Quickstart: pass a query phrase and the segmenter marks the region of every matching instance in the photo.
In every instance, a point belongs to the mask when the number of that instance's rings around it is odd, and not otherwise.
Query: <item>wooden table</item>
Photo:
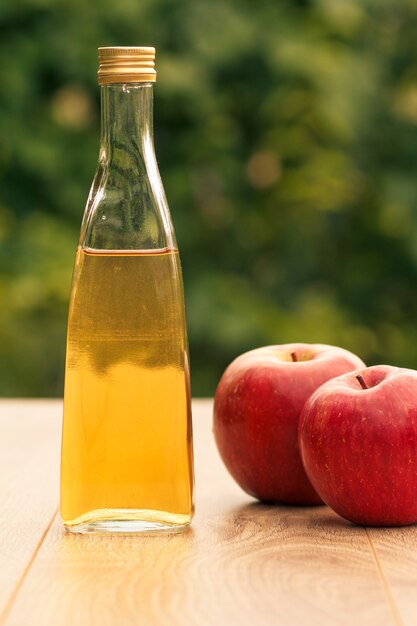
[[[191,529],[181,535],[161,536],[85,536],[66,534],[60,524],[58,513],[58,490],[61,402],[54,400],[2,400],[0,406],[0,626],[137,626],[260,626],[417,625],[417,527],[398,529],[366,529],[350,525],[324,507],[306,508],[271,507],[258,504],[236,486],[220,462],[211,434],[211,401],[194,401],[195,454],[196,458],[197,511]]]

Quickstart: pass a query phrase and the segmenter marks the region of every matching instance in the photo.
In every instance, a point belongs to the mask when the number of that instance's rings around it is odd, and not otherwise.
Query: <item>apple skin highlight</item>
[[[298,505],[309,505],[322,504],[322,500],[311,484],[302,465],[297,442],[298,421],[301,411],[308,397],[321,385],[330,379],[343,373],[365,367],[363,363],[356,355],[344,349],[322,344],[295,343],[259,348],[241,355],[231,363],[222,376],[215,394],[213,424],[214,435],[222,460],[236,482],[249,494],[265,502]]]
[[[356,524],[370,526],[401,526],[417,523],[417,371],[387,366],[374,366],[360,371],[346,374],[327,382],[310,397],[302,411],[299,424],[299,446],[306,473],[323,500],[342,517]],[[357,375],[362,377],[367,388],[362,387]]]

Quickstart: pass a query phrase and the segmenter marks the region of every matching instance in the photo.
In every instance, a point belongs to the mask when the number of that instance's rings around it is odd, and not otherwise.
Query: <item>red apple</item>
[[[259,348],[241,355],[232,362],[223,374],[216,391],[214,405],[214,435],[221,456],[231,475],[247,493],[263,501],[302,505],[320,504],[321,500],[311,485],[303,469],[298,449],[297,434],[298,421],[302,407],[309,396],[326,381],[341,374],[364,366],[363,362],[355,355],[341,348],[319,344],[294,343]]]
[[[299,444],[305,469],[314,487],[324,501],[340,515],[350,521],[361,525],[396,526],[417,523],[417,371],[381,365],[346,374],[328,382],[318,389],[306,403],[300,417],[299,430]]]

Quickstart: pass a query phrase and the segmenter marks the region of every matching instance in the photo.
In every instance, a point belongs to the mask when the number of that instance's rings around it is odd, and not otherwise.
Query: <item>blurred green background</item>
[[[413,0],[209,0],[100,0],[2,0],[0,7],[0,302],[0,394],[4,396],[61,396],[63,389],[66,314],[73,260],[84,205],[96,165],[99,135],[99,91],[96,81],[96,48],[100,45],[156,45],[158,78],[155,93],[155,138],[157,155],[179,242],[185,281],[191,357],[193,395],[211,395],[224,368],[240,352],[265,344],[302,340],[339,344],[357,353],[370,364],[382,362],[417,368],[417,3]]]

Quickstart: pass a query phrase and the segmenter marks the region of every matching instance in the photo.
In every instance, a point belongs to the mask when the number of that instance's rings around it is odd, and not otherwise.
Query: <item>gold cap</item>
[[[156,80],[155,59],[155,48],[151,47],[99,47],[98,52],[99,61],[98,80],[99,84],[135,82],[153,82]]]

